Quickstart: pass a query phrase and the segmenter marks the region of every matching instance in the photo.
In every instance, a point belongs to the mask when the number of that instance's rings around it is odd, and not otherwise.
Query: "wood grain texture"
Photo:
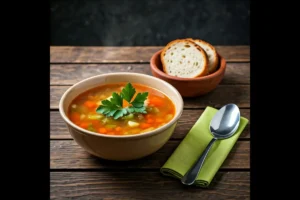
[[[203,111],[203,109],[199,110],[184,110],[180,119],[175,129],[172,139],[181,139],[185,137],[185,136],[199,118]],[[50,138],[53,139],[71,139],[71,137],[69,133],[66,125],[60,115],[58,111],[51,111],[50,114]],[[240,137],[241,138],[250,138],[250,121],[249,122]],[[250,120],[250,114],[250,110],[248,109],[241,109],[241,115],[246,118]]]
[[[89,77],[100,74],[112,72],[137,72],[151,75],[149,62],[152,55],[163,47],[152,46],[144,47],[81,47],[61,46],[57,47],[51,46],[50,53],[50,108],[50,119],[50,199],[71,199],[96,200],[153,199],[161,199],[165,200],[172,199],[192,199],[245,200],[250,200],[250,121],[237,142],[224,162],[220,170],[216,175],[210,189],[205,189],[183,186],[180,181],[173,178],[163,176],[159,173],[159,169],[173,152],[202,113],[206,106],[218,108],[228,103],[235,103],[240,107],[242,116],[250,119],[250,46],[216,46],[217,51],[227,60],[227,67],[224,78],[217,89],[202,97],[192,98],[184,98],[185,108],[172,137],[159,151],[145,158],[128,162],[118,162],[103,160],[89,154],[72,140],[65,124],[58,112],[58,103],[62,95],[69,87],[77,82]]]
[[[187,187],[181,184],[179,180],[169,177],[162,176],[159,172],[50,172],[50,199],[60,200],[63,199],[100,200],[129,200],[133,199],[138,200],[151,200],[155,199],[170,200],[178,199],[185,200],[250,200],[250,172],[218,172],[214,178],[209,189],[204,189],[196,187]]]
[[[250,85],[219,85],[216,89],[209,93],[203,96],[192,98],[184,98],[184,108],[204,108],[208,106],[219,108],[226,104],[231,103],[235,103],[241,108],[250,108]],[[50,109],[58,109],[59,100],[63,94],[70,86],[50,86]]]
[[[151,58],[154,53],[162,49],[164,47],[154,46],[149,46],[145,47],[141,46],[131,47],[95,47],[73,46],[50,46],[50,63],[130,63],[149,63]],[[250,46],[215,46],[219,54],[223,56],[228,62],[249,62],[250,58]]]
[[[133,161],[129,161],[119,162],[104,160],[91,155],[83,149],[73,140],[51,140],[50,143],[50,168],[53,169],[137,169],[159,169],[167,160],[172,153],[180,143],[182,141],[169,141],[159,150],[155,153],[151,155],[141,159]],[[235,145],[224,162],[221,168],[224,169],[250,169],[250,161],[249,155],[250,149],[250,145],[249,141],[238,141]]]
[[[72,85],[84,79],[97,75],[114,72],[132,72],[146,74],[151,75],[150,64],[52,64],[50,67],[50,85]],[[220,84],[250,84],[250,63],[227,63],[227,66],[224,77]]]

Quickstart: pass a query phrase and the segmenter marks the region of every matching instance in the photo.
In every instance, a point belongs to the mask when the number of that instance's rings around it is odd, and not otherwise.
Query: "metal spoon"
[[[240,112],[238,107],[234,104],[228,104],[224,106],[215,114],[215,115],[211,121],[210,126],[209,128],[211,133],[214,137],[207,146],[205,150],[202,154],[198,160],[188,172],[182,177],[181,182],[185,185],[192,185],[196,179],[198,175],[206,157],[214,142],[218,139],[225,139],[231,137],[235,132],[239,126],[240,118]]]

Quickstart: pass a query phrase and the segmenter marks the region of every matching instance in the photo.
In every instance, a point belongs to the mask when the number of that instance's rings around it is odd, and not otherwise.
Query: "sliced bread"
[[[161,60],[163,68],[163,71],[169,75],[175,76],[183,78],[193,78],[208,75],[208,59],[206,54],[200,46],[189,40],[183,39],[178,39],[168,43],[162,51],[161,56]]]
[[[218,67],[219,61],[216,49],[210,44],[208,42],[198,39],[187,38],[187,40],[188,40],[192,41],[198,45],[206,52],[208,59],[208,66],[209,72],[210,74],[216,71],[217,67]]]

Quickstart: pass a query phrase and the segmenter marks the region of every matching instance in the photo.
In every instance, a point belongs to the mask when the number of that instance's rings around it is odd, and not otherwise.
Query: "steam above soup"
[[[174,117],[175,111],[175,107],[172,101],[163,93],[153,88],[144,85],[133,83],[125,83],[121,83],[107,84],[94,88],[83,93],[76,97],[72,102],[68,110],[68,116],[71,121],[78,126],[84,129],[101,134],[116,135],[128,135],[144,133],[158,128],[169,122]]]

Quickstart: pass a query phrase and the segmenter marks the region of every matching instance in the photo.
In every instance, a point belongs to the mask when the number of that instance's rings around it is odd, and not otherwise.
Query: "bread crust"
[[[181,42],[186,42],[190,44],[191,45],[195,46],[200,52],[204,58],[203,63],[203,69],[199,74],[194,77],[191,78],[194,78],[208,75],[209,73],[208,62],[208,58],[206,52],[198,45],[194,42],[190,40],[186,39],[177,39],[168,43],[163,49],[160,55],[160,57],[163,69],[164,72],[169,75],[166,69],[166,64],[164,58],[164,56],[166,52],[173,44]]]
[[[219,64],[219,60],[217,52],[213,45],[212,45],[209,43],[205,41],[200,39],[186,38],[188,40],[195,42],[195,43],[198,42],[205,45],[211,49],[213,53],[214,62],[212,63],[209,62],[209,58],[208,60],[209,64],[208,65],[209,74],[211,74],[215,72],[216,71]],[[205,52],[207,54],[205,50],[203,49]],[[207,56],[208,58],[208,55]]]

